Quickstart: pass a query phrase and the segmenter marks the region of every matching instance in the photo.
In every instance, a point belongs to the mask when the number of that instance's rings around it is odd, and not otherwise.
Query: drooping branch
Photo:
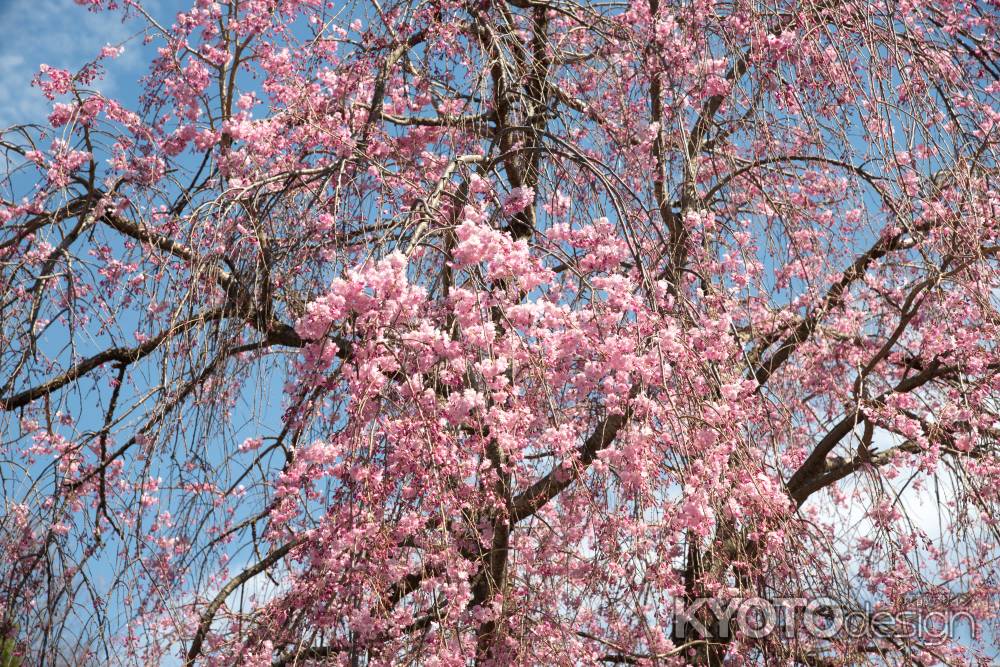
[[[869,269],[881,258],[904,245],[907,235],[901,232],[888,238],[884,237],[875,242],[868,250],[856,258],[837,282],[830,287],[826,294],[797,325],[772,354],[761,362],[753,371],[753,377],[760,387],[766,384],[771,377],[792,355],[802,344],[808,341],[824,317],[833,310],[843,305],[849,287],[864,276]],[[754,356],[759,356],[772,345],[775,337],[771,336],[761,341]]]
[[[623,412],[609,415],[601,420],[582,446],[578,448],[576,457],[572,461],[568,461],[568,468],[560,464],[513,499],[512,523],[516,523],[530,517],[578,479],[596,458],[598,454],[612,444],[620,431],[628,421],[631,415],[630,407]],[[633,389],[633,397],[639,392]]]
[[[303,543],[304,538],[298,538],[290,541],[272,551],[264,558],[244,570],[225,585],[212,600],[202,613],[185,660],[185,667],[192,667],[201,653],[203,642],[209,631],[216,614],[230,594],[255,576],[264,572],[285,557],[295,548]]]
[[[110,348],[76,363],[65,372],[41,384],[5,398],[0,398],[0,409],[8,411],[23,407],[36,399],[47,395],[77,380],[91,371],[108,363],[115,362],[128,365],[139,361],[159,348],[165,341],[206,322],[221,318],[226,310],[222,308],[217,308],[179,323],[156,335],[139,345],[131,348],[119,347]]]

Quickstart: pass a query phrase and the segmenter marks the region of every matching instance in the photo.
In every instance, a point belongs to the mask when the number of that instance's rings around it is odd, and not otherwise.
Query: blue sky
[[[75,71],[84,63],[94,58],[105,45],[126,43],[125,52],[118,60],[108,62],[104,79],[95,85],[108,96],[122,97],[127,102],[135,99],[137,92],[135,81],[145,72],[148,54],[142,54],[141,38],[135,39],[138,23],[133,21],[123,23],[119,12],[92,12],[70,0],[0,0],[0,23],[3,27],[3,37],[0,41],[0,128],[18,123],[43,121],[48,113],[48,103],[37,89],[30,87],[31,80],[42,63]],[[165,1],[145,3],[159,16],[172,14]]]

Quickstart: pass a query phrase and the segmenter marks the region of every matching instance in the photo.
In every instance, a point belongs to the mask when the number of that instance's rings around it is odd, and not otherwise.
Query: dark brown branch
[[[512,523],[516,523],[531,516],[576,480],[596,458],[598,453],[610,445],[631,416],[630,406],[624,413],[610,415],[601,421],[577,452],[577,458],[568,470],[558,465],[547,474],[513,499]],[[632,399],[639,392],[634,388],[630,395]]]
[[[795,328],[791,334],[783,340],[777,351],[759,365],[753,372],[753,376],[759,385],[764,385],[778,368],[782,366],[801,344],[807,341],[815,330],[821,320],[827,313],[843,304],[847,289],[865,274],[871,265],[889,253],[901,247],[905,237],[903,232],[888,238],[881,238],[867,251],[858,257],[844,273],[839,281],[832,285],[823,299]],[[762,351],[772,343],[771,339],[765,339],[757,350]]]
[[[118,347],[107,349],[74,365],[64,373],[44,383],[0,400],[0,410],[10,411],[24,406],[36,399],[49,394],[74,381],[93,370],[105,364],[112,362],[131,364],[149,355],[168,339],[199,324],[221,317],[224,309],[216,309],[178,324],[135,347],[130,348]]]
[[[242,572],[227,583],[212,600],[201,616],[198,627],[186,657],[185,666],[191,667],[200,654],[204,640],[208,633],[216,614],[230,594],[253,577],[265,571],[287,555],[293,549],[303,542],[303,538],[297,538],[274,550],[264,558]]]
[[[842,439],[854,430],[857,425],[866,423],[867,418],[860,407],[855,412],[847,415],[823,437],[807,458],[791,477],[786,486],[790,495],[800,503],[822,486],[816,486],[818,479],[827,472],[826,458]],[[883,405],[891,394],[905,393],[919,387],[936,378],[953,371],[954,367],[943,367],[936,362],[929,365],[927,369],[901,381],[891,390],[886,392],[871,402],[875,406]],[[837,480],[830,478],[827,484]]]

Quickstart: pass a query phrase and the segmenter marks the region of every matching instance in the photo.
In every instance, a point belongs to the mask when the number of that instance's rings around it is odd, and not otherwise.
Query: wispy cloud
[[[122,23],[120,15],[114,12],[92,12],[70,0],[0,0],[0,25],[4,25],[4,35],[0,43],[0,128],[19,123],[44,121],[49,109],[48,103],[38,90],[29,84],[41,63],[75,71],[83,64],[97,56],[103,46],[122,42],[134,35],[138,26],[133,23]],[[140,39],[129,42],[123,57],[106,63],[106,75],[103,80],[95,83],[95,87],[107,95],[134,99],[136,94],[135,81],[143,69]]]

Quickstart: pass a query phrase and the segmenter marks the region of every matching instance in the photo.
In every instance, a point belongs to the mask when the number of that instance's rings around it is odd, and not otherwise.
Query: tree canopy
[[[4,177],[0,187],[0,664],[364,665],[987,665],[1000,608],[1000,349],[1000,237],[997,153],[1000,134],[1000,11],[995,3],[960,0],[335,0],[198,0],[168,21],[138,0],[77,0],[91,11],[117,12],[139,35],[71,71],[42,66],[34,83],[51,102],[49,118],[0,132]],[[820,632],[785,621],[771,633],[714,622],[707,599],[823,601],[826,621],[844,613],[868,621],[867,632]],[[123,48],[139,50],[150,62],[137,102],[101,93],[102,70]],[[930,632],[960,612],[963,632]]]

